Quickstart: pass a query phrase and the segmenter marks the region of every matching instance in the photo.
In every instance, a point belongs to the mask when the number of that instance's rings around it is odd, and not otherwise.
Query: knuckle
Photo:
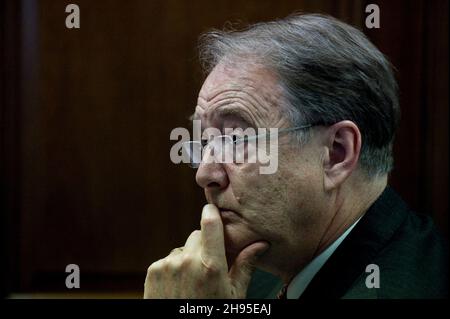
[[[210,278],[213,277],[217,277],[221,275],[221,271],[220,268],[214,265],[209,265],[211,266],[207,267],[205,272],[206,276]]]
[[[196,230],[194,231],[190,234],[186,243],[186,244],[190,241],[194,240],[199,237],[201,236],[201,232],[200,230]]]
[[[202,259],[202,263],[204,267],[205,271],[205,275],[208,277],[216,277],[222,274],[222,270],[220,266],[212,262],[208,262]]]
[[[210,227],[216,225],[218,222],[218,218],[214,217],[206,217],[201,220],[201,225],[205,227]]]
[[[193,258],[189,255],[185,254],[187,255],[182,256],[182,258],[180,260],[180,266],[182,267],[186,267],[184,268],[191,266],[193,263]]]
[[[172,249],[169,254],[170,255],[174,255],[182,252],[183,250],[183,248],[182,247],[178,247],[173,249]]]
[[[162,260],[159,260],[153,263],[148,267],[147,272],[149,274],[160,272],[162,268]]]
[[[166,257],[166,258],[162,260],[162,263],[161,268],[163,272],[168,272],[174,269],[175,268],[174,266],[175,264],[173,260],[174,260],[174,258],[170,258]]]
[[[177,268],[176,262],[169,262],[171,263],[167,263],[167,265],[164,270],[166,274],[170,274],[171,273],[176,272]]]
[[[172,270],[170,271],[175,271],[179,270],[182,266],[182,258],[179,258],[178,256],[173,258],[168,263],[168,269]]]

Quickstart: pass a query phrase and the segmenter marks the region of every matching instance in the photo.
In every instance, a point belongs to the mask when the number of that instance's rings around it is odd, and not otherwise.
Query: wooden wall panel
[[[383,53],[387,55],[397,70],[397,76],[400,89],[400,103],[402,111],[402,117],[394,148],[395,160],[395,168],[389,181],[415,210],[432,215],[442,233],[448,237],[448,82],[448,1],[444,0],[429,1],[413,0],[398,0],[396,1],[367,1],[367,3],[377,3],[381,9],[381,29],[368,30],[367,34]]]
[[[173,247],[182,245],[190,232],[198,226],[201,207],[204,202],[202,191],[195,183],[193,170],[170,163],[169,152],[172,143],[168,137],[173,128],[187,125],[203,78],[197,61],[196,48],[198,35],[211,28],[221,28],[230,20],[243,24],[283,17],[295,11],[328,13],[363,28],[365,1],[299,1],[237,0],[99,1],[77,0],[81,13],[81,29],[71,30],[64,28],[66,1],[41,0],[24,0],[18,5],[13,1],[6,1],[10,19],[15,14],[20,17],[20,38],[2,38],[20,57],[20,63],[10,64],[9,73],[19,75],[12,84],[18,91],[15,105],[13,96],[2,93],[5,108],[2,114],[11,115],[18,125],[9,125],[9,118],[2,116],[2,131],[8,133],[9,144],[3,142],[3,172],[9,173],[7,181],[14,191],[3,192],[10,230],[8,246],[11,250],[11,279],[13,291],[64,290],[65,265],[72,263],[80,265],[84,287],[88,290],[141,290],[147,266],[153,261],[166,255]],[[427,209],[446,232],[448,177],[448,137],[448,42],[447,1],[374,1],[381,6],[382,28],[367,33],[398,69],[403,115],[396,148],[396,168],[392,175],[392,182],[404,197],[418,210]],[[11,62],[4,55],[2,62]]]

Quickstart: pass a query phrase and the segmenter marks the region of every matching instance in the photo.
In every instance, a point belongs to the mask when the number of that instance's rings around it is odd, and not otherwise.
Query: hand
[[[219,211],[216,206],[209,204],[203,207],[201,222],[201,231],[197,230],[192,233],[187,240],[184,247],[174,249],[167,257],[152,264],[148,269],[145,283],[144,298],[245,298],[249,282],[254,269],[254,265],[258,257],[268,249],[269,243],[261,241],[253,243],[242,250],[236,258],[230,270],[228,268],[225,251],[223,226]]]

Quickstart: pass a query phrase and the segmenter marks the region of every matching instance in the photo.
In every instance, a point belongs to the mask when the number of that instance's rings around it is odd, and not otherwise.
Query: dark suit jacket
[[[436,230],[430,217],[413,213],[392,188],[387,187],[312,280],[300,298],[301,299],[372,298],[448,298],[448,245],[440,236]],[[269,274],[258,271],[253,276],[248,292],[248,298],[255,298],[274,297],[281,286],[281,282]],[[368,288],[365,281],[372,272],[366,272],[366,267],[370,264],[376,264],[379,268],[380,288]]]

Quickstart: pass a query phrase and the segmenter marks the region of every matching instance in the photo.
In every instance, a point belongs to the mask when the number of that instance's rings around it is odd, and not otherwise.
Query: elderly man
[[[243,31],[211,32],[202,37],[201,57],[208,75],[199,93],[194,119],[201,120],[202,128],[232,129],[223,134],[232,141],[244,141],[246,152],[257,145],[241,135],[246,128],[278,128],[276,157],[279,165],[272,174],[260,174],[260,161],[226,162],[206,159],[225,146],[210,145],[215,138],[200,142],[204,151],[196,176],[197,183],[203,188],[208,204],[204,206],[201,217],[201,229],[191,233],[184,246],[173,250],[167,257],[154,263],[148,268],[144,294],[145,298],[246,298],[250,282],[260,288],[272,282],[254,268],[260,269],[281,279],[284,285],[279,294],[280,298],[370,298],[447,297],[447,248],[436,232],[430,218],[413,213],[392,189],[387,186],[388,174],[393,166],[392,145],[400,114],[396,82],[389,62],[360,31],[333,18],[320,15],[296,15],[277,21],[256,24]],[[272,134],[266,134],[264,141],[272,141]]]

